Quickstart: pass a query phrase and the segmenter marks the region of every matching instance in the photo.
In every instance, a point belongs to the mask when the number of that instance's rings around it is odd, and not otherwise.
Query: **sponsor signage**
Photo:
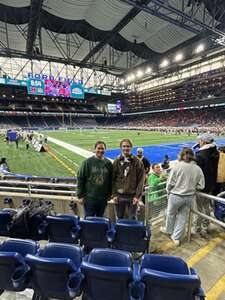
[[[43,80],[33,79],[28,79],[27,82],[27,88],[28,94],[39,95],[44,95],[44,82]]]
[[[82,84],[72,83],[71,86],[71,97],[73,98],[80,99],[84,99],[84,89]]]

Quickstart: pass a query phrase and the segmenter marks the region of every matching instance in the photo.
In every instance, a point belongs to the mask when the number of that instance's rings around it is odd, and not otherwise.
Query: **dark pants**
[[[103,217],[106,205],[108,204],[104,202],[102,203],[98,203],[89,201],[85,201],[84,203],[85,217],[91,216],[102,217]]]
[[[125,217],[125,212],[127,207],[128,213],[128,219],[136,220],[137,218],[137,205],[133,205],[132,200],[133,202],[133,197],[131,198],[125,198],[118,196],[118,202],[116,205],[116,214],[118,219],[121,219]]]

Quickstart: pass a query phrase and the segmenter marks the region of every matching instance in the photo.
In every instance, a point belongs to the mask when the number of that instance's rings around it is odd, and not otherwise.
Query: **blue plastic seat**
[[[141,280],[145,285],[145,291],[144,300],[171,300],[178,299],[187,300],[204,299],[204,294],[201,288],[201,284],[199,276],[196,273],[194,269],[190,268],[190,270],[185,262],[181,258],[164,255],[157,255],[145,254],[142,258],[140,268]]]
[[[53,243],[49,243],[45,248],[40,251],[38,256],[28,255],[26,257],[26,261],[31,269],[31,284],[36,296],[35,300],[36,299],[46,299],[50,298],[59,299],[72,299],[81,294],[80,288],[83,277],[83,275],[80,271],[80,267],[82,259],[82,255],[81,250],[79,246],[73,245]]]
[[[10,236],[10,229],[12,225],[12,214],[11,212],[6,210],[7,211],[0,211],[0,235],[3,236]]]
[[[2,291],[6,290],[11,291],[20,291],[24,290],[27,286],[29,282],[29,269],[25,261],[24,257],[28,254],[34,255],[38,252],[39,246],[36,242],[29,240],[10,239],[3,242],[0,246],[0,290]]]
[[[82,261],[81,269],[85,276],[84,293],[84,299],[95,300],[101,300],[105,299],[110,300],[126,300],[131,299],[131,288],[133,281],[132,258],[130,253],[124,251],[109,249],[93,249],[87,259],[87,261]]]
[[[80,231],[79,222],[79,218],[78,216],[66,215],[59,215],[57,216],[47,216],[46,220],[47,226],[47,231],[49,242],[64,243],[76,243],[78,239],[79,229]]]
[[[146,226],[141,222],[134,220],[119,219],[115,225],[115,236],[112,243],[113,247],[114,248],[131,252],[138,252],[143,253],[148,252],[150,237],[150,232]]]
[[[85,247],[84,248],[87,252],[93,249],[94,248],[106,248],[110,246],[109,238],[111,227],[110,219],[98,217],[86,217],[84,220],[80,221],[80,225],[81,229],[80,234],[80,245]]]
[[[223,222],[225,222],[225,204],[221,202],[215,201],[214,204],[215,204],[214,211],[215,217],[219,220]],[[218,195],[218,197],[225,198],[225,194],[223,191],[222,193]]]

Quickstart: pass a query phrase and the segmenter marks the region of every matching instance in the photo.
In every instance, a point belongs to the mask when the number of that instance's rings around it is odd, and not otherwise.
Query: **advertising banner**
[[[83,86],[82,84],[72,83],[71,86],[71,97],[73,98],[80,99],[84,99],[84,91]]]
[[[44,82],[43,80],[33,79],[28,79],[27,82],[27,88],[28,94],[39,95],[44,95]]]

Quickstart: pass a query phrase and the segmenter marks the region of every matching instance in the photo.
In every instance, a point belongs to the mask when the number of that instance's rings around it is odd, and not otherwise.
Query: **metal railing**
[[[167,206],[167,197],[165,185],[165,182],[163,182],[158,185],[158,187],[162,186],[164,188],[153,191],[151,187],[147,186],[145,189],[145,224],[149,226],[156,222],[161,221],[165,218],[166,213],[165,213]],[[201,192],[197,192],[196,195],[206,199],[207,200],[213,202],[212,209],[212,215],[207,215],[197,210],[193,205],[190,211],[189,219],[188,224],[188,240],[190,243],[191,237],[191,233],[193,225],[193,219],[194,215],[198,216],[220,226],[225,229],[225,216],[223,221],[219,220],[215,217],[214,213],[215,201],[225,205],[225,198],[222,198],[222,196],[225,196],[225,191],[216,196],[206,194]],[[151,198],[151,195],[154,195],[157,194],[157,197],[151,201],[149,198]],[[158,194],[164,192],[164,195],[160,195]]]
[[[200,217],[220,226],[225,229],[225,216],[223,221],[218,220],[215,216],[211,215],[208,215],[198,211],[193,205],[190,211],[188,225],[188,242],[192,241],[191,240],[192,228],[193,224],[193,220],[194,214]],[[199,196],[209,201],[213,202],[212,208],[213,207],[215,210],[215,201],[225,205],[225,199],[221,197],[224,196],[225,196],[225,192],[220,193],[218,196],[211,195],[200,192],[197,193],[197,197]]]
[[[7,180],[0,180],[0,196],[15,197],[22,197],[50,199],[55,200],[53,199],[60,200],[76,200],[76,192],[77,184],[54,183],[40,182],[27,181]]]
[[[154,186],[155,187],[149,186],[145,187],[145,193],[144,191],[145,197],[145,225],[149,226],[153,223],[161,219],[165,216],[165,212],[167,205],[166,181],[164,181]]]

